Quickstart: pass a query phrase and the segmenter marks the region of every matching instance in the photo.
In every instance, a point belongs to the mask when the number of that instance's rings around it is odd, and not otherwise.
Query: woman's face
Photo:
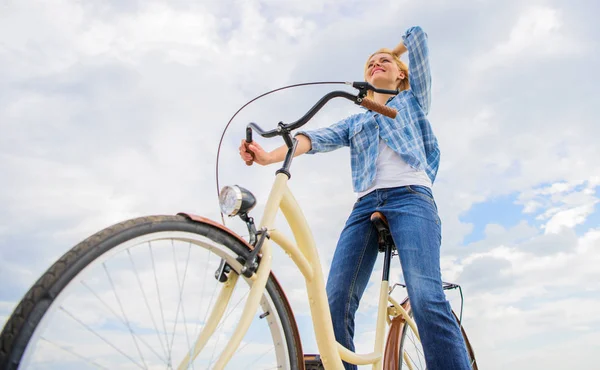
[[[366,80],[370,83],[375,86],[387,87],[391,85],[397,86],[398,82],[405,77],[404,72],[399,69],[392,56],[386,53],[377,53],[370,58],[367,64],[366,76]]]

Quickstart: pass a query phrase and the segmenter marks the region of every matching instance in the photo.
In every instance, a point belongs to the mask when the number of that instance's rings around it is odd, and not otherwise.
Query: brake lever
[[[370,110],[375,111],[393,119],[397,116],[397,110],[393,108],[378,103],[373,100],[366,98],[368,90],[384,94],[389,94],[396,95],[400,92],[398,90],[394,90],[378,89],[373,86],[369,83],[365,81],[359,81],[351,83],[353,87],[358,89],[360,91],[356,97],[355,103],[364,107]]]
[[[376,88],[372,90],[377,93],[388,94],[395,95],[399,94],[399,90],[395,89],[396,90],[378,89]]]
[[[369,83],[365,81],[356,81],[351,84],[353,87],[366,94],[366,91],[371,91],[379,93],[386,94],[397,95],[399,92],[399,90],[394,90],[380,89],[376,88],[372,85]]]

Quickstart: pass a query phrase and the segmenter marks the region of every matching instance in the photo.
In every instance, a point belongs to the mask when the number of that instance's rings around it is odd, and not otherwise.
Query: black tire
[[[407,324],[405,324],[401,335],[398,368],[400,370],[408,368],[402,365],[404,363],[402,354],[404,350],[405,342],[407,338],[409,330],[411,333],[412,331]],[[475,358],[474,352],[468,339],[465,329],[461,326],[461,331],[466,344],[469,358],[473,370],[478,370],[477,364]],[[411,308],[409,306],[407,312],[412,319],[413,313]],[[458,324],[460,324],[457,316],[453,311],[453,314]],[[423,366],[422,369],[426,369]]]
[[[250,248],[235,237],[215,226],[194,221],[182,216],[150,216],[125,221],[105,229],[88,238],[68,251],[45,272],[25,295],[8,320],[0,335],[0,369],[16,369],[19,365],[26,348],[36,328],[44,315],[65,286],[87,266],[102,255],[116,246],[134,238],[154,233],[171,231],[198,234],[228,248],[238,256],[247,257]],[[287,345],[291,369],[303,368],[302,348],[296,324],[290,307],[277,281],[271,275],[268,280],[266,291],[277,310]]]

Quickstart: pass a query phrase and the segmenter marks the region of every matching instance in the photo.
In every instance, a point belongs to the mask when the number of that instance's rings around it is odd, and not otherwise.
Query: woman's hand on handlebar
[[[240,155],[242,159],[248,164],[256,163],[260,165],[267,165],[272,163],[270,157],[270,153],[266,152],[257,142],[253,141],[249,143],[244,139],[243,139],[239,148]]]

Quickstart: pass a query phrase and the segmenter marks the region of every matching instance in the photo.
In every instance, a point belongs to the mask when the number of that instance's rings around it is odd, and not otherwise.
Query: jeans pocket
[[[430,190],[426,187],[418,185],[408,185],[406,187],[409,192],[413,194],[421,196],[425,198],[430,202],[433,204],[435,203],[433,196]]]
[[[432,210],[434,214],[435,218],[435,222],[439,225],[441,225],[441,220],[439,217],[438,212],[437,205],[434,199],[431,191],[428,187],[417,185],[410,185],[406,187],[410,194],[416,195],[424,199],[432,206]]]

